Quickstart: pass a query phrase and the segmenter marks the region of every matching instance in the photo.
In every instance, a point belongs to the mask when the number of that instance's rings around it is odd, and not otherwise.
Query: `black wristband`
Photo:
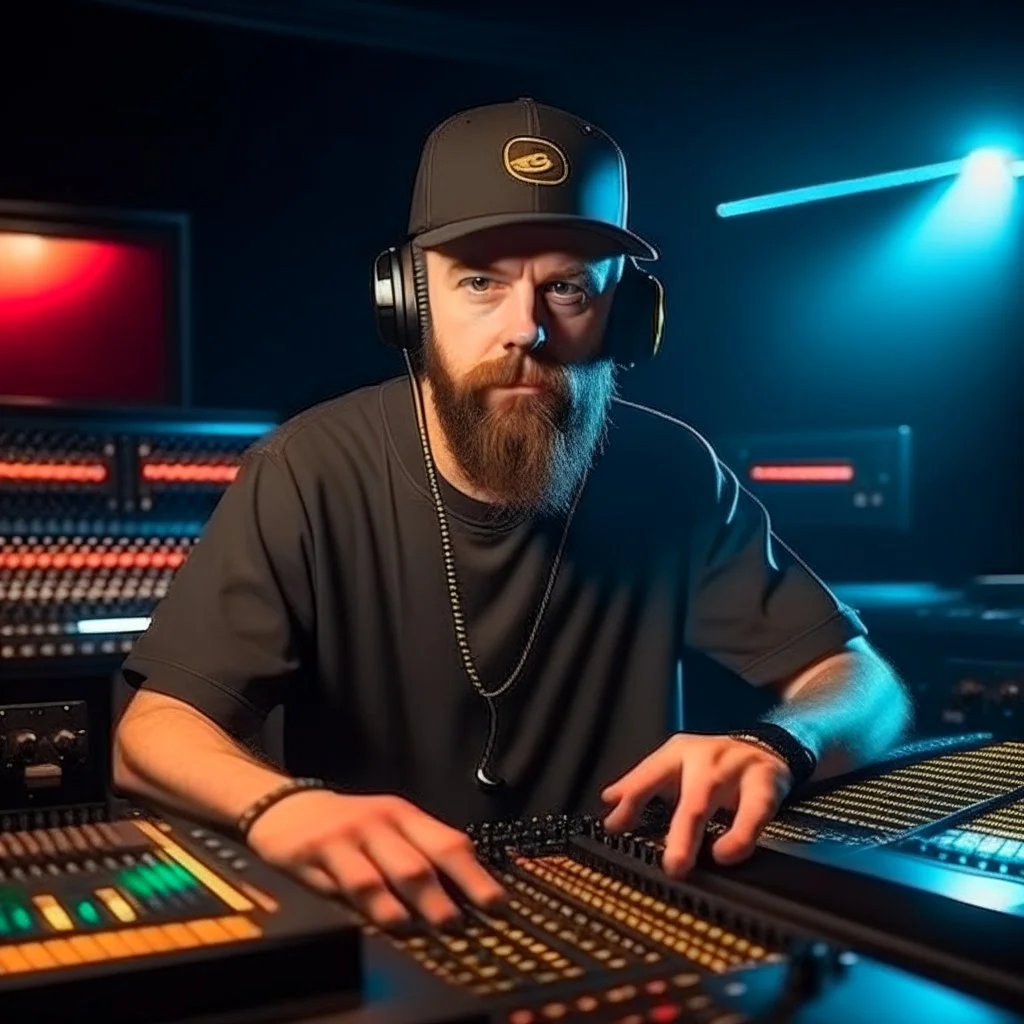
[[[249,807],[237,820],[235,828],[238,835],[242,840],[246,840],[255,822],[269,809],[283,799],[299,791],[328,788],[327,783],[322,780],[314,778],[295,778],[289,780],[266,794]]]
[[[817,759],[814,753],[795,738],[792,734],[782,727],[773,723],[759,722],[748,728],[731,732],[727,734],[732,738],[753,743],[768,748],[787,764],[794,780],[793,788],[802,784],[812,776],[817,766]]]

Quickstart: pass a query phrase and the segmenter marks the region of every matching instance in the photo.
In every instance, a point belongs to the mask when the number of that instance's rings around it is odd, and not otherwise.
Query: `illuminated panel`
[[[173,398],[167,377],[167,257],[161,247],[90,238],[45,236],[26,232],[0,231],[0,363],[3,367],[0,394],[68,401],[148,403],[165,402]]]
[[[205,865],[149,822],[141,821],[135,823],[139,830],[145,834],[169,856],[220,898],[232,909],[238,911],[249,911],[255,908],[253,903],[245,896],[214,873]]]
[[[233,481],[237,475],[239,467],[235,464],[218,464],[206,465],[198,464],[144,463],[141,468],[142,479],[147,482],[198,483],[206,483],[227,484]]]
[[[838,430],[732,435],[715,439],[715,451],[753,496],[763,502],[776,524],[787,527],[840,528],[881,528],[905,530],[911,528],[912,436],[909,427],[849,431]]]
[[[750,479],[760,482],[815,483],[850,482],[854,480],[854,468],[848,464],[837,464],[805,465],[797,464],[787,465],[758,464],[749,468]]]
[[[102,483],[108,479],[108,470],[105,465],[95,464],[20,462],[0,460],[0,482],[61,483]]]
[[[195,535],[173,537],[125,536],[16,537],[0,535],[0,663],[11,659],[69,657],[83,655],[128,653],[138,635],[148,628],[154,606],[166,595],[175,573],[185,561],[196,540]]]

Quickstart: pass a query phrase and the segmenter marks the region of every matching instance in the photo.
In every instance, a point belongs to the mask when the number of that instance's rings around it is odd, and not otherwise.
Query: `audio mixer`
[[[419,924],[388,932],[289,881],[212,828],[135,813],[62,825],[55,814],[0,822],[0,1007],[39,1019],[278,1021],[347,1024],[542,1024],[565,1021],[605,1024],[776,1024],[865,1024],[925,1020],[953,1024],[1008,1024],[1024,1017],[1024,745],[974,735],[909,745],[878,765],[814,786],[779,812],[748,862],[726,868],[714,865],[706,847],[689,877],[670,879],[660,866],[668,809],[654,801],[633,832],[610,835],[592,815],[560,815],[479,823],[468,828],[480,859],[501,881],[509,897],[502,908],[486,911],[463,904],[462,920],[442,930]],[[727,824],[718,818],[707,828],[710,842]]]
[[[67,659],[119,658],[126,654],[197,538],[219,497],[235,475],[244,450],[274,425],[269,417],[225,413],[109,411],[92,413],[20,408],[0,412],[0,673],[9,676],[33,663],[52,673]]]
[[[237,472],[244,450],[274,426],[271,415],[167,409],[129,410],[78,410],[44,404],[23,403],[0,407],[0,807],[66,806],[102,802],[106,795],[110,724],[114,716],[112,679],[122,659],[148,625],[153,610],[200,535],[212,509]]]
[[[725,869],[714,864],[706,845],[693,872],[682,882],[668,878],[659,866],[669,811],[654,801],[634,832],[611,835],[591,816],[550,816],[527,821],[482,823],[470,829],[482,860],[490,865],[511,896],[506,907],[492,914],[468,908],[457,928],[392,934],[364,925],[366,963],[375,976],[378,1001],[326,1020],[415,1024],[466,1021],[531,1024],[568,1020],[623,1024],[794,1022],[841,1024],[919,1020],[984,1024],[1024,1020],[1024,854],[1024,745],[972,735],[907,745],[879,765],[812,787],[780,812],[749,861]],[[718,817],[708,828],[708,844],[728,825]]]
[[[265,1009],[279,1000],[331,995],[338,1003],[355,1002],[361,982],[361,942],[355,922],[338,903],[323,900],[274,872],[228,838],[199,827],[141,816],[61,825],[58,817],[40,815],[0,834],[0,1007],[27,1020],[166,1021],[216,1012]]]

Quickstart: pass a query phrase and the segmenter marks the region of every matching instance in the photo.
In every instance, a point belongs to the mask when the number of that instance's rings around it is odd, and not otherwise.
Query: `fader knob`
[[[844,963],[840,951],[822,942],[815,942],[794,953],[789,965],[787,991],[791,998],[804,999],[818,996],[834,983],[843,972]]]

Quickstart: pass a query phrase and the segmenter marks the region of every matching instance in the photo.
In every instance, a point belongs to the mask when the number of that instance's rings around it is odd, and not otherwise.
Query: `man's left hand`
[[[625,831],[637,825],[643,807],[657,795],[675,806],[663,853],[663,866],[667,874],[682,878],[695,863],[707,822],[719,808],[734,811],[732,826],[712,844],[712,853],[717,862],[730,865],[752,854],[759,834],[778,811],[794,782],[785,760],[753,744],[728,737],[680,734],[674,736],[601,793],[602,800],[612,805],[603,822],[609,832]]]

